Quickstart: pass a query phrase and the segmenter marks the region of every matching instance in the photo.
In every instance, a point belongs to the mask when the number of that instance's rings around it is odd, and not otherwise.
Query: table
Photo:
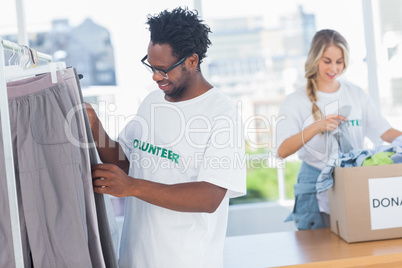
[[[343,267],[398,267],[402,267],[402,239],[395,239],[353,243],[348,243],[331,232],[329,228],[324,229],[307,230],[288,232],[271,233],[241,236],[227,237],[225,243],[224,258],[225,268],[252,268],[275,267],[290,267],[294,268],[309,267],[323,267],[328,268],[332,267],[336,268]]]

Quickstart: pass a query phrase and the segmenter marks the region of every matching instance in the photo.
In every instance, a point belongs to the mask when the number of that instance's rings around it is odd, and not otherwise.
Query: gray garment
[[[349,123],[341,121],[338,127],[338,132],[334,133],[335,139],[337,140],[339,148],[339,151],[345,154],[348,153],[353,150],[353,148],[350,142],[350,135],[348,131],[348,124]]]
[[[78,99],[70,98],[68,83],[62,82],[50,87],[50,74],[35,77],[13,82],[7,84],[8,89],[13,151],[16,175],[17,193],[20,209],[19,209],[25,267],[31,267],[30,253],[35,267],[105,267],[99,236],[90,171],[89,156],[79,146],[75,146],[70,142],[71,138],[82,141],[86,134],[79,113],[72,113],[71,122],[66,132],[64,123],[75,103]],[[0,267],[14,267],[10,221],[9,216],[0,219],[0,239],[2,246],[0,253]],[[2,193],[0,197],[0,215],[9,215],[4,162],[4,155],[0,154],[0,185]],[[73,72],[71,78],[76,79]]]
[[[337,141],[339,148],[339,152],[346,154],[353,150],[353,148],[350,142],[350,135],[348,129],[348,122],[342,121],[340,121],[340,123],[338,127],[338,131],[334,133],[334,136]],[[348,117],[350,113],[352,108],[350,105],[346,105],[339,108],[338,114],[342,116],[347,118]],[[337,158],[340,156],[338,155],[335,157]]]
[[[73,120],[70,124],[70,119],[77,120],[78,130],[77,136],[66,130],[66,134],[69,140],[80,152],[81,174],[82,182],[84,187],[84,191],[86,215],[88,245],[93,267],[104,267],[105,265],[100,239],[99,227],[97,219],[97,213],[94,208],[95,201],[92,183],[91,168],[90,158],[88,149],[88,141],[84,118],[82,111],[82,103],[78,92],[79,88],[77,82],[74,70],[70,68],[66,70],[62,74],[59,74],[58,82],[62,80],[67,84],[66,91],[72,103],[72,108],[67,115],[67,125],[74,124]],[[105,210],[103,207],[100,211]],[[67,129],[71,129],[69,126]]]
[[[118,267],[116,252],[117,252],[116,247],[119,241],[116,241],[116,245],[113,245],[113,241],[108,220],[109,218],[107,214],[105,203],[104,195],[95,193],[93,191],[91,182],[91,192],[94,193],[95,202],[97,214],[97,218],[99,230],[101,244],[105,262],[107,268],[113,268]],[[78,110],[82,112],[80,118],[83,121],[81,125],[86,128],[82,130],[85,133],[82,139],[88,150],[81,150],[88,154],[90,164],[93,165],[100,163],[98,154],[92,134],[88,118],[86,111],[80,86],[78,76],[75,69],[67,69],[66,72],[70,78],[64,81],[71,83],[71,88],[75,88],[75,90],[70,90],[69,93],[74,95],[74,99],[76,100],[76,107],[82,107]],[[71,79],[73,75],[75,79]]]
[[[324,212],[321,212],[321,215],[323,223],[325,227],[325,228],[329,228],[330,226],[330,215]]]

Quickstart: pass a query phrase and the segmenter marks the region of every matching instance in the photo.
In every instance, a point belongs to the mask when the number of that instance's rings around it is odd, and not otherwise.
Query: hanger
[[[51,62],[45,65],[37,66],[39,60],[38,53],[34,50],[33,50],[26,46],[21,46],[24,52],[19,54],[19,60],[18,64],[14,65],[9,65],[5,67],[6,73],[5,71],[6,81],[8,81],[33,76],[40,74],[47,73],[51,72],[51,79],[52,83],[57,83],[57,71],[62,71],[66,69],[66,64],[63,62]],[[9,63],[11,63],[11,59],[10,57]]]
[[[16,54],[15,51],[14,46],[12,49],[12,54],[9,59],[8,62],[9,67],[11,64],[11,60],[15,55]]]
[[[34,49],[29,48],[28,46],[15,44],[11,42],[4,40],[0,39],[4,47],[12,48],[13,53],[8,62],[9,66],[5,66],[5,74],[6,82],[9,81],[28,77],[46,73],[51,73],[51,79],[52,83],[57,83],[57,73],[59,70],[63,74],[66,69],[66,64],[63,62],[51,62],[51,56],[45,54],[39,53]],[[19,56],[14,65],[11,64],[11,59],[16,53]],[[38,66],[37,64],[40,60],[44,60],[49,63],[42,65]]]
[[[22,53],[20,53],[19,62],[19,66],[23,69],[27,69],[29,66],[30,59],[28,50],[27,46],[21,45],[20,46],[22,49]]]
[[[37,64],[39,60],[38,52],[34,49],[30,48],[30,49],[32,53],[32,59],[33,65],[30,67],[37,67]]]
[[[52,83],[57,83],[57,71],[61,71],[66,70],[66,64],[63,62],[52,62],[45,65],[37,66],[32,68],[24,69],[20,67],[22,66],[17,65],[5,66],[6,72],[5,71],[6,81],[16,80],[17,79],[24,78],[41,74],[47,73],[51,72],[51,79]]]

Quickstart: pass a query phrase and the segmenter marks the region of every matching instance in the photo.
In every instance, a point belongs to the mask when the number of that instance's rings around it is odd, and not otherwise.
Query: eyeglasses
[[[184,62],[187,58],[188,57],[185,57],[180,60],[169,68],[165,70],[153,67],[145,62],[145,61],[148,57],[148,55],[146,55],[141,61],[147,69],[148,70],[153,74],[156,73],[162,76],[164,79],[168,79],[168,72],[169,72]]]

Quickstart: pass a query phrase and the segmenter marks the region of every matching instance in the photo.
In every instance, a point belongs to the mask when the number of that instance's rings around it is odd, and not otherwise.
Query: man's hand
[[[113,164],[99,164],[92,167],[92,175],[93,181],[94,191],[100,194],[107,194],[112,195],[118,197],[124,197],[132,195],[131,189],[133,185],[133,178],[129,177],[124,171],[117,166]]]
[[[99,120],[95,111],[92,106],[88,103],[85,103],[86,113],[87,111],[88,118],[92,132],[98,131],[99,129]]]

